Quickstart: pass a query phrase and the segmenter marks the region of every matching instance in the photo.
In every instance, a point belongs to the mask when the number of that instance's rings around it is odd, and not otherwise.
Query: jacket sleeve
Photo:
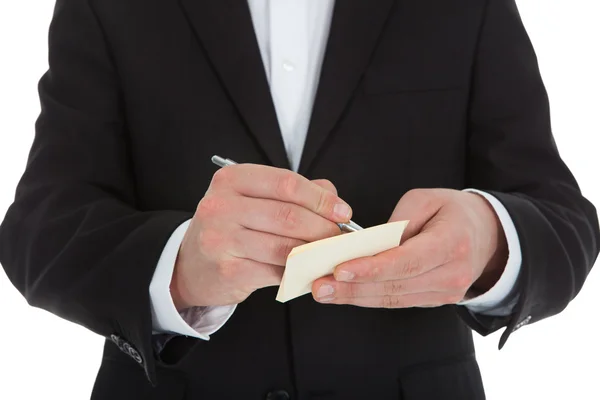
[[[580,290],[598,255],[600,240],[597,215],[594,206],[583,197],[576,181],[560,157],[551,130],[548,96],[541,78],[534,50],[521,20],[514,0],[488,0],[486,13],[481,30],[473,74],[469,120],[467,179],[469,186],[488,191],[506,207],[517,229],[522,251],[522,266],[517,285],[519,300],[512,315],[502,318],[471,314],[461,306],[457,310],[469,325],[485,336],[507,325],[498,347],[503,346],[511,333],[523,326],[554,315],[562,311]]]
[[[149,296],[149,284],[163,248],[173,231],[192,214],[179,210],[143,210],[137,204],[127,128],[117,74],[100,26],[87,0],[58,0],[49,31],[49,69],[38,84],[42,110],[36,125],[35,136],[25,171],[18,185],[14,202],[9,209],[0,228],[0,260],[10,280],[32,306],[40,307],[108,338],[145,368],[148,379],[155,381],[155,361],[152,349],[152,320]]]

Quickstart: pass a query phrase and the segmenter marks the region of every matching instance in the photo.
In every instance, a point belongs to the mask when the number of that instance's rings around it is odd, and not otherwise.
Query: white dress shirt
[[[289,161],[294,171],[298,169],[310,120],[333,13],[334,0],[248,0],[255,32]],[[190,336],[206,340],[226,323],[237,306],[197,307],[178,313],[171,298],[169,288],[177,253],[189,224],[187,220],[172,234],[161,255],[150,287],[150,292],[153,315],[153,328],[155,333],[172,333]],[[485,197],[495,210],[504,229],[508,244],[509,258],[504,273],[492,289],[480,296],[462,302],[471,312],[492,315],[509,315],[518,299],[512,292],[521,266],[521,251],[517,232],[507,211],[496,198],[487,193],[471,189],[466,189]]]

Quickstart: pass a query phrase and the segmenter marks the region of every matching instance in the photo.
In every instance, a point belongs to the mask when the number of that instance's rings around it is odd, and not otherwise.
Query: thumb
[[[442,191],[438,189],[415,189],[406,193],[400,200],[396,206],[390,218],[389,222],[408,220],[410,221],[404,232],[402,237],[403,242],[420,233],[429,222],[437,214],[444,204],[445,198]]]

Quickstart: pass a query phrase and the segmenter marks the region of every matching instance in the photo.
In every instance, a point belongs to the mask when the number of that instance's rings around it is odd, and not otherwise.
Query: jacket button
[[[266,400],[288,400],[290,399],[290,395],[286,391],[282,390],[276,390],[278,391],[273,391],[268,393],[266,397]]]

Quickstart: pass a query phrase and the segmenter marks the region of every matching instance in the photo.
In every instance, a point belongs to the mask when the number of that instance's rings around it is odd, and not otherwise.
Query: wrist
[[[179,273],[180,269],[179,260],[179,255],[175,264],[175,265],[172,277],[170,284],[170,294],[176,309],[180,312],[193,306],[187,299],[185,285],[180,284]]]
[[[479,196],[485,203],[488,215],[491,217],[489,241],[490,255],[486,264],[481,274],[473,284],[469,291],[482,294],[490,290],[498,281],[501,277],[508,261],[508,245],[505,233],[501,222],[492,205],[484,197]]]
[[[482,294],[490,290],[500,279],[504,271],[508,257],[503,252],[498,251],[486,266],[481,275],[473,284],[470,289],[473,293]]]

